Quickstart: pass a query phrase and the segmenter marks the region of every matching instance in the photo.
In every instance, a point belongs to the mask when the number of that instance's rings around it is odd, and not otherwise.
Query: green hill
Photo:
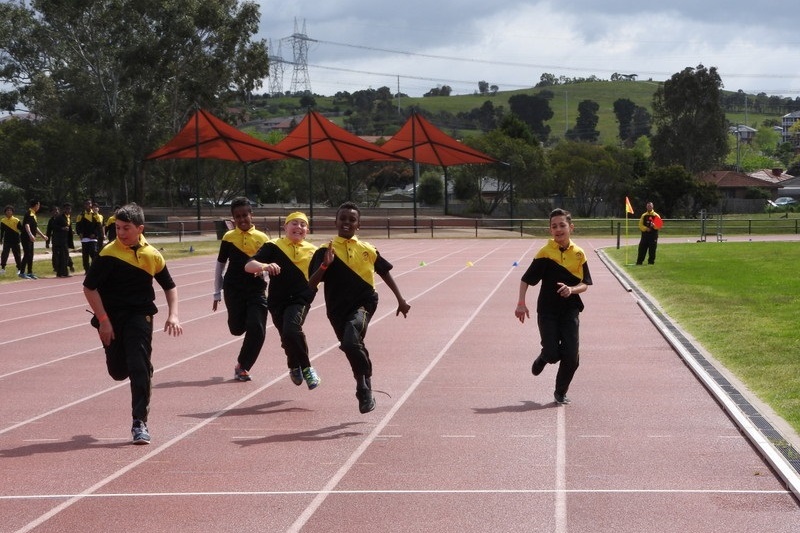
[[[618,127],[613,110],[613,102],[624,97],[652,112],[652,99],[660,82],[646,81],[595,81],[513,91],[500,91],[492,96],[479,94],[431,97],[403,97],[393,103],[404,109],[413,107],[433,113],[445,111],[454,115],[481,107],[486,100],[491,101],[495,107],[501,106],[509,110],[508,99],[517,94],[536,94],[548,89],[553,95],[550,105],[555,116],[547,123],[551,128],[551,138],[562,138],[567,128],[574,128],[579,103],[584,100],[593,100],[599,104],[597,129],[600,133],[600,143],[614,143],[618,133]],[[305,112],[299,105],[299,97],[271,97],[258,102],[266,105],[256,110],[256,114],[261,117],[300,114]],[[317,109],[323,113],[336,112],[344,113],[348,111],[332,97],[314,95]],[[780,115],[747,112],[747,126],[760,127],[766,119],[780,120]],[[743,123],[746,116],[742,113],[727,113],[727,118],[732,124]],[[468,130],[460,133],[469,135]]]

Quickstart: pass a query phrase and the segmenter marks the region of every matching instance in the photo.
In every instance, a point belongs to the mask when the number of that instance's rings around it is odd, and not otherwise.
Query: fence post
[[[391,231],[390,230],[390,218],[387,217],[386,221],[387,231],[387,240],[388,238],[389,240]]]
[[[430,218],[430,228],[431,238],[434,238],[434,222],[433,218]]]
[[[182,240],[184,232],[184,222],[179,222],[179,242],[182,242]]]
[[[477,239],[478,235],[478,221],[476,218],[474,222],[475,226],[475,236]]]
[[[617,229],[616,233],[617,237],[617,242],[616,249],[620,249],[621,245],[621,223],[617,222]],[[612,226],[612,233],[613,231],[613,224]]]

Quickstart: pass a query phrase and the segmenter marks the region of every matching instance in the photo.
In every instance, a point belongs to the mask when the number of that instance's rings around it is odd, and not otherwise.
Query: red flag
[[[626,213],[633,214],[634,214],[634,211],[632,207],[628,197],[626,195],[625,200],[625,205]]]

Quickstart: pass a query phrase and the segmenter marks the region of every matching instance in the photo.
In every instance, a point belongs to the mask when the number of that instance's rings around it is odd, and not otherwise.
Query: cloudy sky
[[[312,92],[323,95],[386,86],[417,97],[434,87],[449,84],[455,94],[473,94],[482,80],[505,91],[534,86],[544,72],[557,76],[610,78],[613,73],[636,74],[639,80],[665,80],[687,67],[717,67],[725,89],[800,98],[800,35],[790,3],[785,0],[638,0],[562,0],[558,1],[512,0],[497,3],[491,0],[411,0],[388,2],[377,0],[257,0],[261,7],[261,30],[258,37],[272,41],[271,53],[291,63],[294,58],[291,36],[296,30],[307,35],[307,72]],[[285,63],[281,90],[303,89],[303,72]],[[268,79],[264,86],[265,93],[270,87]]]

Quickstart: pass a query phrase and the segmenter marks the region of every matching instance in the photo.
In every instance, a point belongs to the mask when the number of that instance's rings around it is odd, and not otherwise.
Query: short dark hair
[[[249,207],[252,212],[252,207],[251,203],[249,199],[245,197],[235,197],[231,202],[231,215],[235,209],[239,207],[245,206]]]
[[[38,199],[34,198],[29,201],[29,206],[32,207],[38,204],[40,204],[40,202]]]
[[[62,206],[62,208],[67,209],[65,208],[70,208],[72,207],[71,203],[67,202],[65,202]]]
[[[115,214],[116,220],[133,224],[137,226],[142,226],[145,222],[144,213],[141,207],[135,203],[129,203],[119,208]]]
[[[350,201],[346,201],[339,206],[337,210],[337,216],[340,211],[344,209],[351,210],[355,210],[358,214],[360,219],[361,213],[360,209],[358,206],[355,202]]]
[[[550,219],[557,216],[565,216],[568,222],[572,221],[571,213],[568,211],[564,209],[560,208],[556,208],[551,211],[551,212],[549,216]]]

